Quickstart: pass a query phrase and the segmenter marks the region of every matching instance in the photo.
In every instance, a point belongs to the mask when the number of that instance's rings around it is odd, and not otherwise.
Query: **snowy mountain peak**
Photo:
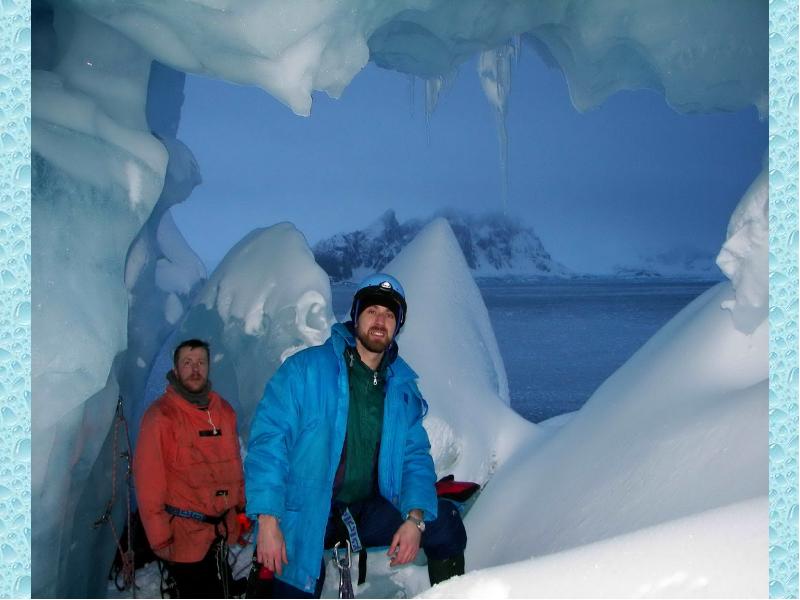
[[[391,208],[365,229],[337,234],[316,244],[313,251],[317,261],[335,281],[357,279],[362,272],[380,270],[396,256],[427,223],[438,217],[445,219],[449,224],[474,276],[490,277],[509,276],[568,276],[570,272],[552,258],[532,229],[508,216],[496,213],[474,215],[450,209],[438,212],[428,219],[411,219],[401,223]]]

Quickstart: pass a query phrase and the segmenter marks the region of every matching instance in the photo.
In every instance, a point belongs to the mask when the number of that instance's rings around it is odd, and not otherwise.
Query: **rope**
[[[112,455],[111,496],[104,513],[94,524],[95,529],[106,523],[110,524],[110,529],[118,550],[122,565],[114,579],[117,589],[122,591],[130,586],[132,590],[132,598],[136,597],[134,552],[132,548],[131,513],[131,493],[130,495],[132,471],[130,452],[131,447],[128,426],[123,413],[123,397],[119,395],[115,415],[112,443]],[[127,550],[123,550],[121,543],[121,537],[117,531],[111,515],[116,500],[118,457],[127,461],[126,482],[128,492],[126,505],[127,515]],[[118,449],[120,424],[124,426],[127,446],[128,450],[120,453]],[[120,587],[119,578],[120,573],[122,577],[122,587]]]

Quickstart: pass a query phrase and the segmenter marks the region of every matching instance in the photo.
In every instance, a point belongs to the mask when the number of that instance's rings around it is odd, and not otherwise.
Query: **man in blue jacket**
[[[248,514],[258,519],[257,562],[277,574],[272,596],[282,598],[319,597],[324,576],[323,549],[344,537],[364,547],[389,545],[390,566],[413,562],[421,545],[427,555],[429,576],[432,584],[463,573],[466,533],[457,510],[449,502],[436,500],[434,468],[427,434],[421,423],[428,408],[416,385],[416,374],[399,355],[394,337],[405,322],[407,307],[403,288],[395,278],[381,273],[365,278],[354,295],[349,322],[334,325],[330,339],[322,346],[309,348],[287,359],[269,382],[254,417],[245,465]]]

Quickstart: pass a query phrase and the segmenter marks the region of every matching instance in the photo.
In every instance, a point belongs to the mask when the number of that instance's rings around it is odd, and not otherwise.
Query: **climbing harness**
[[[340,550],[341,542],[337,542],[334,546],[332,560],[339,572],[339,590],[338,597],[341,599],[346,598],[351,599],[355,597],[354,594],[350,572],[351,560],[351,546],[349,540],[345,540],[346,546]]]
[[[204,514],[200,512],[179,508],[165,503],[164,510],[169,514],[178,517],[192,519],[205,523],[215,525],[223,524],[225,520],[226,516],[229,511],[227,510],[218,516],[212,516]]]

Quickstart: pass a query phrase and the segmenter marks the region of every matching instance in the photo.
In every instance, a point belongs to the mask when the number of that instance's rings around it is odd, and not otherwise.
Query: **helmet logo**
[[[384,281],[380,283],[380,287],[384,289],[392,289],[392,286],[390,282],[388,281]]]

